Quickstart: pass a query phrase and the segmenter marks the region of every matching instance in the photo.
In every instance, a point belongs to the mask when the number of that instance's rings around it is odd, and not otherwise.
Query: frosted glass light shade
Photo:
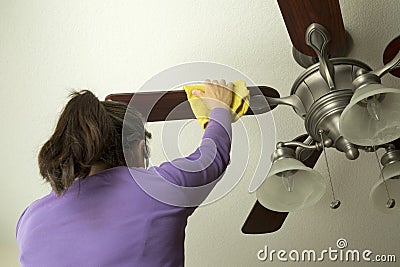
[[[266,179],[256,192],[257,198],[261,205],[271,210],[283,212],[289,212],[312,206],[321,199],[326,189],[326,185],[322,176],[317,172],[312,169],[307,167],[298,160],[291,158],[284,158],[274,162]],[[293,187],[291,192],[289,192],[282,179],[282,174],[286,172],[293,178]]]
[[[390,142],[400,137],[400,89],[388,88],[380,84],[370,84],[356,90],[350,102],[343,111],[340,118],[340,131],[343,137],[350,141],[351,143],[364,146],[379,145]],[[367,108],[367,103],[365,100],[376,95],[380,119],[378,120],[371,115]]]
[[[396,205],[390,209],[385,206],[388,200],[385,185],[380,177],[379,180],[372,188],[370,195],[370,200],[373,204],[375,208],[385,213],[400,213],[400,163],[399,161],[391,163],[383,167],[383,176],[385,181],[391,198],[394,198],[396,202]]]

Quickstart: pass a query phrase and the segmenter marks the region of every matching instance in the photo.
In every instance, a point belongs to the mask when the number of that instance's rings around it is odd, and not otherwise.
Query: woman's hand
[[[216,79],[211,83],[209,79],[204,82],[204,92],[197,90],[192,90],[192,94],[200,98],[210,111],[215,108],[222,108],[229,109],[232,101],[232,96],[233,82],[229,82],[227,85],[225,80],[221,80],[219,83]]]

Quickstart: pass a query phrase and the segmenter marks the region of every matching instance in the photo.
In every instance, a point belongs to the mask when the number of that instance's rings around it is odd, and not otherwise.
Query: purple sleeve
[[[210,113],[210,119],[202,139],[201,144],[192,154],[184,158],[179,158],[172,161],[163,163],[158,167],[154,167],[161,176],[170,182],[180,186],[191,187],[201,186],[214,181],[222,175],[230,162],[231,136],[232,131],[231,126],[232,117],[229,110],[221,108],[215,108]]]
[[[22,213],[19,218],[16,226],[16,236],[18,236],[18,233],[21,221],[24,215],[27,211],[29,207],[27,207]]]

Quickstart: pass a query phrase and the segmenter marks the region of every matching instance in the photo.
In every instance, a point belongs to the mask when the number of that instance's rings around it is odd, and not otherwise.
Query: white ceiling
[[[0,209],[2,213],[0,228],[0,245],[11,249],[0,252],[0,260],[14,254],[4,251],[15,251],[15,225],[19,215],[28,204],[48,192],[48,187],[40,179],[36,162],[37,153],[50,134],[70,88],[90,88],[102,99],[109,93],[132,92],[152,76],[170,66],[189,61],[212,61],[228,65],[241,71],[258,84],[276,88],[282,96],[288,95],[293,81],[302,70],[291,57],[291,44],[276,2],[272,0],[238,1],[231,0],[217,1],[176,0],[166,1],[106,1],[0,0],[0,78],[1,118],[0,159],[2,170],[0,185]],[[385,215],[374,210],[368,200],[369,191],[379,175],[374,155],[362,153],[357,161],[351,162],[338,152],[331,150],[328,154],[337,196],[343,205],[336,211],[328,209],[331,198],[328,190],[323,199],[314,207],[290,214],[282,229],[274,234],[255,236],[242,235],[240,229],[255,200],[255,195],[247,193],[254,158],[250,157],[249,166],[239,184],[223,199],[197,210],[190,220],[187,228],[186,259],[188,266],[256,266],[265,264],[257,260],[256,253],[266,245],[273,249],[310,249],[321,250],[336,246],[336,239],[346,238],[351,249],[369,249],[377,253],[396,254],[400,262],[400,235],[398,229],[399,215]],[[387,44],[400,33],[400,2],[396,0],[340,0],[345,27],[353,38],[354,46],[349,56],[365,62],[373,68],[382,67],[382,53]],[[275,120],[277,141],[289,140],[304,132],[303,123],[289,107],[279,107],[272,112]],[[152,145],[152,160],[155,165],[164,159],[157,134],[162,130],[162,124],[148,125],[155,136]],[[190,135],[182,138],[181,150],[187,154],[195,145]],[[251,119],[245,119],[250,140],[257,140],[257,133]],[[385,84],[400,88],[400,79],[387,76],[383,80]],[[325,164],[321,159],[315,168],[326,176]],[[243,136],[234,136],[237,150]],[[328,265],[346,265],[324,262]],[[257,141],[249,146],[257,147]],[[354,263],[345,266],[360,266]]]

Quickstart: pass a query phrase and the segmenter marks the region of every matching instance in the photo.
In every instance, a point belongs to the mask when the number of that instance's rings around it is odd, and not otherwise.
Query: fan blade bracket
[[[380,69],[371,72],[369,73],[377,76],[380,78],[387,73],[391,71],[393,71],[400,68],[400,50],[399,50],[394,58],[388,62]]]
[[[306,35],[306,43],[314,50],[318,57],[319,61],[319,71],[322,77],[327,84],[330,90],[335,90],[334,75],[334,67],[331,61],[329,60],[328,55],[327,47],[330,41],[331,41],[329,33],[323,26],[317,23],[313,23],[307,28]]]
[[[273,105],[287,105],[293,107],[297,113],[301,116],[305,116],[306,115],[306,111],[303,103],[300,98],[296,95],[295,96],[294,94],[289,96],[280,98],[268,97],[266,97],[268,102],[269,103]]]

